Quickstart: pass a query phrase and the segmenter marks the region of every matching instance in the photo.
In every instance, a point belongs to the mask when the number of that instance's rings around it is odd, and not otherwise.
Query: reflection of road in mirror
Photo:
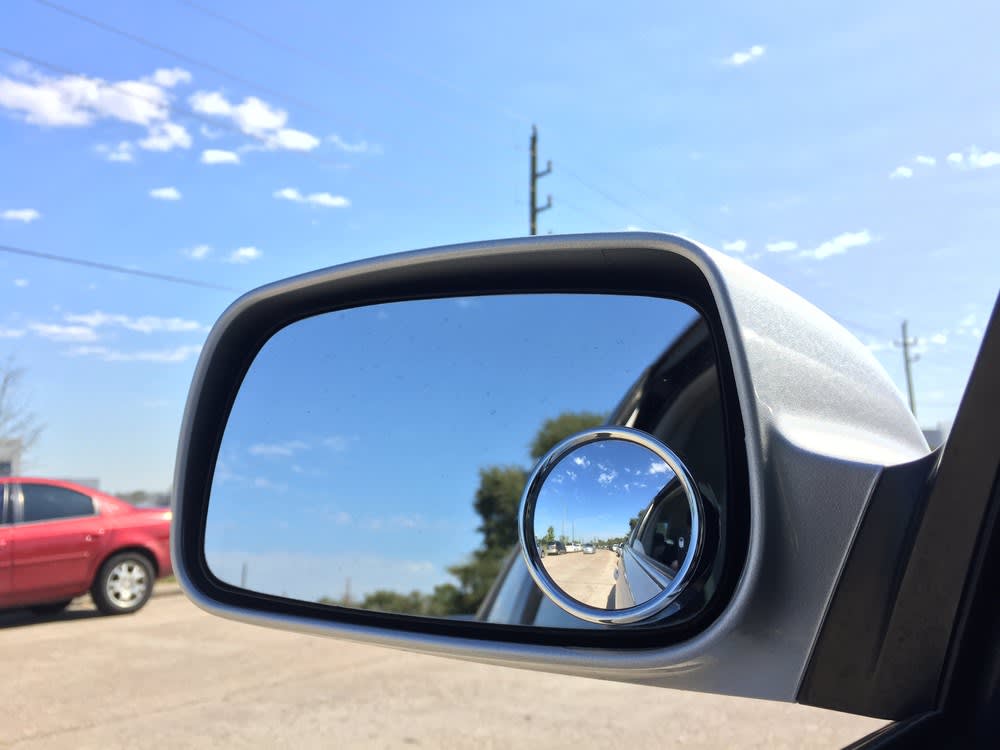
[[[571,553],[560,555],[548,555],[542,559],[542,563],[552,579],[571,597],[578,601],[593,607],[603,609],[614,609],[614,574],[617,558],[613,551],[606,549],[597,549],[594,554]]]

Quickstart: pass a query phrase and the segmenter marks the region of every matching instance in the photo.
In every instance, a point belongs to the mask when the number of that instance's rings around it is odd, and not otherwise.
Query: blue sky
[[[556,205],[539,219],[542,233],[644,228],[679,232],[740,257],[830,312],[869,344],[900,386],[902,357],[892,345],[904,317],[921,341],[914,371],[920,419],[926,426],[952,418],[997,291],[996,235],[1000,229],[1000,109],[994,32],[1000,11],[986,4],[841,3],[823,8],[771,3],[717,5],[536,3],[410,5],[216,2],[211,7],[258,33],[254,36],[177,0],[144,3],[64,1],[66,7],[159,45],[154,50],[31,0],[13,0],[5,7],[0,46],[35,59],[33,65],[0,53],[0,244],[202,279],[243,291],[276,278],[361,257],[430,245],[524,234],[527,229],[527,141],[532,121],[540,128],[540,155],[555,165],[540,187]],[[29,370],[25,394],[47,427],[27,466],[41,475],[98,477],[112,491],[168,488],[186,389],[207,328],[235,296],[0,253],[0,349]],[[60,71],[101,78],[102,86]]]
[[[566,411],[609,412],[644,371],[694,319],[694,311],[677,301],[647,298],[582,295],[515,295],[396,303],[317,316],[284,329],[265,345],[243,383],[224,436],[210,502],[206,534],[206,558],[219,576],[237,582],[246,561],[258,590],[315,598],[341,592],[348,576],[356,594],[376,588],[426,588],[448,579],[445,568],[462,560],[482,542],[473,502],[482,466],[530,466],[529,445],[543,421]],[[567,494],[579,534],[597,535],[605,528],[628,529],[628,519],[653,498],[664,473],[642,478],[649,495],[632,496],[617,523],[599,517],[593,498]],[[648,472],[652,454],[628,444],[622,449],[588,447],[578,458],[611,467],[591,477],[602,490],[625,481],[626,471]]]

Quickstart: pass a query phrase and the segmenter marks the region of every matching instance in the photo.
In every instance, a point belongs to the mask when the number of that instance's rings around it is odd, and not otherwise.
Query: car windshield
[[[868,349],[909,405],[932,448],[946,441],[997,293],[1000,180],[998,5],[994,3],[700,3],[281,3],[193,0],[135,3],[80,0],[14,0],[5,4],[0,36],[0,476],[47,478],[98,489],[140,508],[170,506],[181,422],[196,364],[214,323],[239,296],[265,283],[342,263],[417,248],[524,235],[656,231],[691,238],[799,293]],[[6,649],[5,738],[31,746],[312,745],[317,727],[341,726],[345,745],[566,743],[570,735],[614,744],[660,737],[670,744],[833,746],[859,739],[882,722],[807,708],[690,693],[675,699],[648,688],[492,668],[248,628],[204,615],[182,596],[164,561],[151,552],[145,561],[123,558],[105,571],[70,572],[77,585],[30,603],[40,611],[0,614]],[[443,551],[430,561],[405,558],[400,539],[455,537],[413,511],[334,518],[378,560],[405,565],[408,585],[391,606],[420,607],[442,581],[466,593],[463,612],[477,611],[490,587],[470,584],[470,560]],[[651,518],[642,534],[555,523],[536,537],[550,564],[595,565],[641,546],[666,569],[676,569],[685,541],[682,518]],[[233,472],[278,539],[301,508],[282,484],[252,466]],[[323,459],[348,461],[358,481],[395,471],[390,456],[360,450],[357,435],[328,424]],[[297,476],[308,476],[316,449],[292,434],[246,447],[253,461],[281,461]],[[475,494],[482,478],[473,472],[453,480],[467,498],[465,524],[486,536],[518,506],[486,507]],[[284,555],[275,591],[288,590],[326,558],[306,552]],[[335,604],[382,596],[375,587],[336,568]],[[481,463],[523,473],[534,461],[527,436],[510,455],[484,457]],[[20,601],[0,547],[0,608]],[[127,623],[95,615],[116,602],[146,607]],[[0,530],[22,511],[14,489],[0,497]],[[597,404],[581,428],[597,425],[623,392]],[[87,526],[73,537],[105,545],[112,530]],[[233,581],[253,579],[253,565],[240,558],[229,569]],[[525,315],[510,326],[544,332],[551,321]],[[412,361],[398,361],[394,383],[406,390]],[[506,558],[516,535],[489,550],[491,564]],[[54,552],[52,567],[90,552]],[[35,590],[52,583],[40,567]]]

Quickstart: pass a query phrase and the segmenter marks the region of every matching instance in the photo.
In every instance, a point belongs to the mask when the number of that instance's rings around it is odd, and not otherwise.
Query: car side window
[[[8,499],[9,491],[9,485],[4,484],[0,486],[0,525],[10,524],[12,520],[11,517],[11,504]]]
[[[95,507],[92,499],[87,495],[61,487],[41,484],[23,484],[21,488],[23,500],[22,521],[25,523],[95,515]]]

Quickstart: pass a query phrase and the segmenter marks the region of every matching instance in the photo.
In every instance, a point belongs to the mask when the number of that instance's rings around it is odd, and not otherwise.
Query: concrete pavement
[[[624,746],[806,748],[837,748],[879,727],[882,722],[798,706],[704,695],[471,664],[247,626],[211,617],[167,588],[134,616],[99,617],[85,598],[59,617],[40,619],[24,615],[0,615],[0,663],[5,668],[0,693],[5,718],[0,724],[0,747],[24,750],[51,748],[295,748],[364,747],[493,748],[576,745]]]

